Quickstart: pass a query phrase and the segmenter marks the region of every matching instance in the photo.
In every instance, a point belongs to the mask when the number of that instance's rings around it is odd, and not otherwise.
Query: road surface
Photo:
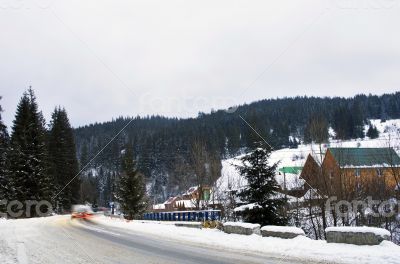
[[[217,264],[232,263],[254,263],[277,264],[299,263],[299,261],[273,258],[264,255],[245,254],[218,249],[171,241],[159,238],[149,237],[144,234],[138,234],[128,230],[99,225],[92,222],[81,220],[74,220],[64,217],[51,220],[45,220],[26,227],[18,227],[18,230],[10,230],[17,241],[17,247],[16,258],[19,263],[123,263],[161,263],[165,264],[176,263],[192,264],[197,263]]]

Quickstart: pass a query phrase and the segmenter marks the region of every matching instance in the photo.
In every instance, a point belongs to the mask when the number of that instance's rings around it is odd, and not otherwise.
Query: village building
[[[152,206],[152,211],[159,212],[183,211],[188,211],[193,210],[200,209],[208,205],[210,199],[211,187],[207,186],[203,186],[201,189],[202,194],[201,195],[198,187],[196,186],[191,187],[185,192],[180,195],[168,198],[165,202],[160,204],[156,204]]]
[[[390,196],[394,194],[398,189],[400,177],[400,158],[392,148],[328,148],[321,165],[312,155],[309,155],[304,166],[300,176],[306,183],[304,187],[307,189],[314,189],[323,195],[336,196],[340,199],[350,199],[359,196],[377,196],[382,197],[383,194]]]

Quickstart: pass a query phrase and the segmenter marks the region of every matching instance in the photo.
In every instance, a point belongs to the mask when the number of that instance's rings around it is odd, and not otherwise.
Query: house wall
[[[394,175],[399,176],[400,168],[341,168],[339,167],[338,162],[328,149],[322,166],[322,171],[323,177],[329,184],[326,193],[331,196],[336,196],[340,199],[351,200],[360,197],[372,196],[374,198],[381,198],[393,196],[396,184],[396,179]],[[381,176],[378,176],[378,169],[381,171]]]
[[[351,190],[351,183],[346,182],[347,178],[342,175],[342,172],[337,162],[334,157],[328,149],[325,156],[325,157],[322,163],[322,174],[324,190],[324,193],[330,196],[336,196],[340,197],[345,196],[347,192]]]
[[[315,160],[311,155],[308,155],[307,159],[304,165],[301,173],[300,178],[304,179],[306,182],[304,186],[305,190],[308,190],[312,188],[317,189],[320,187],[318,182],[321,176],[321,169],[317,162]]]
[[[381,198],[393,196],[396,185],[396,180],[395,175],[399,175],[399,168],[361,168],[357,169],[353,168],[347,168],[343,169],[345,177],[348,177],[352,187],[354,191],[354,195],[361,193],[368,196],[371,196],[376,199]],[[380,171],[378,174],[378,169]]]

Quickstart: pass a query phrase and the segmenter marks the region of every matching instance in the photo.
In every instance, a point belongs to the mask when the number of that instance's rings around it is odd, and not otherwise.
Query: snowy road
[[[209,247],[200,247],[192,244],[182,243],[135,233],[128,230],[105,226],[79,220],[71,220],[65,217],[45,219],[33,222],[29,225],[19,225],[9,229],[9,237],[5,244],[0,244],[0,250],[8,249],[9,256],[15,257],[5,259],[3,263],[131,263],[240,263],[299,263],[282,259],[270,258],[260,255],[247,255],[221,250],[216,250]],[[7,248],[7,244],[16,246]]]

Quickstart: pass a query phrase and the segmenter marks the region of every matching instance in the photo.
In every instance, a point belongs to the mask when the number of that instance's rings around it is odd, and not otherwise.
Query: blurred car
[[[72,209],[71,215],[71,219],[89,219],[93,217],[93,211],[91,207],[87,205],[73,205],[71,209]]]

